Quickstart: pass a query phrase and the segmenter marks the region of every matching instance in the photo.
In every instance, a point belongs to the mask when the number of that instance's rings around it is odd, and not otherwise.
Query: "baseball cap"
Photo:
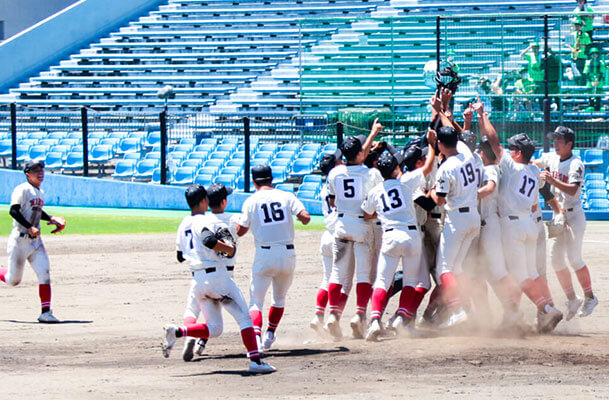
[[[185,192],[185,196],[188,204],[190,208],[192,208],[201,202],[205,198],[207,197],[207,193],[205,188],[199,184],[193,184],[188,186]]]
[[[406,168],[408,171],[412,171],[416,169],[416,163],[425,155],[420,147],[416,145],[412,145],[406,149],[404,157]],[[427,150],[427,146],[425,149]]]
[[[251,171],[252,173],[252,178],[254,182],[269,180],[272,180],[272,172],[270,166],[266,165],[259,165],[254,167],[253,167]]]
[[[44,168],[44,161],[38,161],[30,160],[25,163],[24,170],[26,173],[40,166],[40,167]]]
[[[461,132],[461,139],[469,148],[472,152],[475,150],[477,142],[477,137],[475,133],[469,130],[465,130]]]
[[[457,141],[458,141],[458,137],[457,133],[453,127],[443,126],[437,132],[437,140],[447,145],[452,145],[452,146],[456,145]]]
[[[511,137],[507,140],[508,147],[512,148],[516,148],[521,151],[525,158],[529,159],[534,154],[535,148],[535,143],[529,138],[527,134],[523,133],[519,133]]]
[[[392,154],[385,150],[379,157],[377,161],[377,165],[379,170],[384,178],[390,178],[392,173],[399,164],[399,160]]]
[[[206,192],[207,190],[207,196],[209,200],[210,204],[219,203],[224,199],[228,197],[233,191],[232,187],[227,187],[221,183],[215,183],[207,187]]]
[[[419,147],[422,153],[422,156],[426,156],[428,152],[428,148],[429,148],[425,135],[421,136],[419,136],[412,139],[408,142],[404,149],[404,157],[406,157],[407,152],[410,147],[415,146]]]
[[[496,156],[488,139],[486,136],[482,136],[480,141],[479,148],[490,161],[494,161],[496,160]]]
[[[555,131],[550,134],[552,138],[562,138],[567,142],[575,142],[575,136],[574,131],[570,128],[563,126],[558,126],[555,130]]]
[[[346,137],[341,147],[342,153],[348,161],[354,159],[362,148],[362,146],[366,139],[366,136],[362,135],[355,136],[350,136]]]
[[[339,159],[341,154],[339,149],[336,152],[332,153],[324,153],[321,159],[320,164],[320,169],[322,173],[322,174],[327,175],[329,172],[336,164],[337,159]]]

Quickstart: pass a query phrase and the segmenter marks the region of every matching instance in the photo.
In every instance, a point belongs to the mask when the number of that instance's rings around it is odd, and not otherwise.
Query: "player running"
[[[17,186],[12,193],[9,213],[13,219],[13,228],[7,241],[8,269],[0,267],[0,280],[12,286],[17,286],[21,281],[23,275],[26,259],[30,264],[36,273],[39,283],[39,293],[41,304],[41,313],[37,320],[41,323],[57,323],[61,322],[52,314],[51,306],[50,262],[44,245],[40,236],[40,220],[47,221],[47,225],[53,225],[57,227],[50,233],[57,233],[63,230],[66,224],[64,218],[57,216],[51,216],[43,210],[44,200],[44,192],[40,187],[44,179],[44,162],[29,161],[25,164],[24,171],[27,181]]]
[[[235,254],[236,247],[217,238],[217,232],[228,228],[227,223],[214,215],[206,214],[208,206],[207,192],[203,186],[196,184],[188,187],[186,191],[186,199],[192,214],[184,218],[178,229],[177,244],[177,257],[180,262],[188,260],[193,277],[183,326],[169,325],[164,326],[165,338],[162,344],[163,355],[167,358],[177,339],[181,337],[189,337],[207,339],[220,336],[223,330],[222,306],[235,318],[241,330],[241,336],[250,360],[249,372],[254,373],[273,373],[275,368],[261,360],[255,334],[244,297],[227,270],[227,265],[234,265],[231,259]],[[197,324],[196,319],[201,310],[206,322]]]
[[[304,225],[308,224],[311,218],[301,201],[296,198],[294,194],[272,188],[272,171],[268,165],[260,165],[252,168],[252,176],[256,192],[244,202],[237,229],[238,236],[244,236],[250,228],[254,236],[254,243],[256,248],[252,270],[250,290],[250,307],[249,312],[258,340],[261,341],[262,323],[263,325],[262,312],[266,293],[271,283],[273,288],[273,296],[268,318],[269,322],[262,346],[263,351],[270,349],[276,338],[275,332],[283,315],[287,292],[292,283],[296,261],[296,257],[294,249],[294,225],[292,216],[295,216]]]

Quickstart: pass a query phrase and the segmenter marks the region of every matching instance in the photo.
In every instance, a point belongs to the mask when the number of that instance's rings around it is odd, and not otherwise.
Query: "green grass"
[[[67,220],[67,227],[61,234],[82,234],[86,235],[109,234],[134,234],[157,233],[174,233],[183,217],[188,215],[188,211],[176,210],[111,209],[103,208],[59,207],[44,207],[45,211],[52,215],[61,215]],[[12,228],[12,219],[8,213],[9,205],[0,205],[0,235],[7,236]],[[322,216],[313,216],[310,224],[306,226],[296,223],[295,227],[299,230],[321,230],[325,229]],[[44,221],[41,225],[43,235],[50,233],[53,227],[47,227]]]

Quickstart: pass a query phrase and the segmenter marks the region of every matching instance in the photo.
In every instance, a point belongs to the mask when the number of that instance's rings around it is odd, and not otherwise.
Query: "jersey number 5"
[[[262,211],[263,209],[264,216],[263,223],[267,223],[283,221],[285,217],[283,210],[281,208],[281,202],[272,202],[269,204],[265,204],[267,203],[261,205]]]
[[[355,192],[354,179],[344,179],[343,181],[344,197],[347,198],[354,198],[355,196]]]

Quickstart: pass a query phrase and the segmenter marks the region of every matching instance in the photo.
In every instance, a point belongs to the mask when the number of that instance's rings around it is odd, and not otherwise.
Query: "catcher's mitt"
[[[558,214],[553,216],[552,220],[546,223],[548,230],[548,238],[556,237],[563,232],[566,228],[566,219],[564,214]]]
[[[231,233],[228,228],[220,228],[215,232],[215,236],[217,240],[221,241],[226,244],[230,245],[234,247],[236,253],[236,241],[232,234]],[[219,254],[227,258],[231,258],[233,257],[235,253],[233,253],[233,256],[230,256],[224,252],[219,252]]]

